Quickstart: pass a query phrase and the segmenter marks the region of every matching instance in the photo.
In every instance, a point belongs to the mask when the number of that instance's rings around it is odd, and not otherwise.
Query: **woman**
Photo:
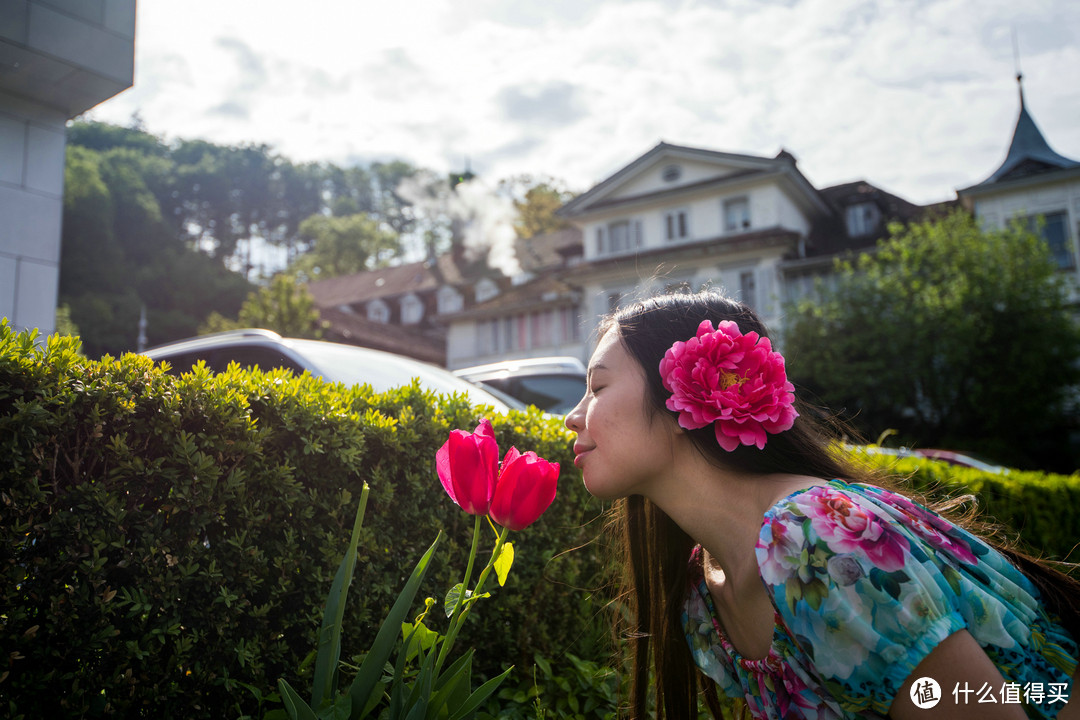
[[[696,717],[698,667],[710,709],[718,716],[717,690],[744,701],[751,716],[777,718],[919,717],[994,718],[1080,717],[1080,701],[1064,704],[1077,678],[1077,584],[1062,575],[992,546],[900,495],[857,481],[867,479],[838,456],[795,399],[781,356],[772,350],[760,321],[748,307],[711,293],[660,296],[620,310],[605,321],[589,367],[587,394],[565,420],[576,434],[575,462],[590,493],[615,500],[624,549],[634,666],[631,717],[645,718],[650,683],[656,686],[657,716],[677,720]]]

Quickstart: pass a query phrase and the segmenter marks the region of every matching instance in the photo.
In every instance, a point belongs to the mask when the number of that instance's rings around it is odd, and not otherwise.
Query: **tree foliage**
[[[557,210],[573,198],[575,193],[567,189],[558,181],[550,178],[540,179],[527,175],[519,175],[500,182],[501,191],[511,194],[518,217],[514,224],[515,230],[519,238],[523,239],[559,231],[570,227],[570,222],[554,214]]]
[[[288,274],[279,274],[274,277],[268,287],[264,287],[250,293],[239,310],[237,321],[231,320],[218,313],[212,313],[199,332],[216,332],[244,328],[263,328],[275,331],[284,336],[316,339],[321,337],[323,324],[313,299],[306,287]]]
[[[850,416],[856,427],[872,438],[888,428],[897,429],[905,442],[923,447],[951,447],[981,452],[1017,466],[1072,469],[1076,463],[1068,448],[1067,426],[1074,420],[1080,335],[1067,307],[1062,281],[1042,239],[1019,227],[985,233],[967,213],[957,212],[937,220],[904,227],[895,226],[876,251],[837,265],[835,285],[820,287],[820,298],[803,302],[794,311],[785,339],[793,380],[809,388],[827,405]]]
[[[398,235],[380,226],[379,222],[366,212],[336,217],[319,214],[313,215],[302,222],[299,228],[300,237],[308,244],[309,249],[290,266],[290,270],[312,280],[357,273],[385,264],[388,259],[396,255],[400,249]]]

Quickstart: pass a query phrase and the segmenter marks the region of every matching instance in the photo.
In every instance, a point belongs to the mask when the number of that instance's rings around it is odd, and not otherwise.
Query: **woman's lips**
[[[592,448],[583,448],[575,447],[574,450],[575,454],[574,463],[575,467],[581,468],[584,456],[591,452]]]

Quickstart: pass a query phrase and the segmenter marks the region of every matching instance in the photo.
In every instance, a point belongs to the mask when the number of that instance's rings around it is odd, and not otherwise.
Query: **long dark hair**
[[[687,590],[689,559],[694,541],[658,507],[642,496],[631,496],[614,505],[611,524],[622,560],[621,599],[627,609],[624,632],[630,647],[632,677],[629,716],[637,720],[647,717],[650,687],[655,687],[656,719],[678,720],[697,717],[698,674],[683,634],[681,618]],[[649,416],[674,413],[664,406],[670,394],[663,386],[659,370],[660,359],[675,342],[693,337],[702,321],[734,321],[744,334],[753,331],[766,338],[766,326],[750,307],[714,292],[664,294],[626,306],[603,319],[599,334],[616,331],[624,347],[644,371],[647,390],[645,409]],[[835,439],[852,431],[821,410],[795,399],[799,416],[790,430],[770,436],[764,450],[744,445],[729,453],[717,444],[712,426],[685,432],[703,456],[716,465],[750,474],[786,473],[877,484],[897,490],[898,480],[873,475],[836,450]],[[1062,617],[1064,626],[1080,640],[1080,611],[1075,604],[1080,594],[1080,583],[1014,550],[995,543],[1040,589],[1048,609]],[[704,678],[705,701],[715,717],[721,716],[714,683]],[[905,487],[903,493],[927,505],[926,500]],[[973,530],[972,522],[950,517]]]

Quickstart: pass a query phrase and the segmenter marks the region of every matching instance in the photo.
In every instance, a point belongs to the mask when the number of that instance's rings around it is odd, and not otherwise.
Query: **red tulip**
[[[491,505],[498,476],[498,448],[491,423],[487,419],[483,419],[472,434],[458,429],[451,431],[449,438],[436,454],[437,473],[444,488],[451,498],[466,512],[473,515],[486,515]]]
[[[490,507],[491,518],[499,524],[514,531],[518,531],[533,523],[548,509],[556,494],[559,464],[549,462],[530,450],[522,454],[512,447],[506,453]]]

